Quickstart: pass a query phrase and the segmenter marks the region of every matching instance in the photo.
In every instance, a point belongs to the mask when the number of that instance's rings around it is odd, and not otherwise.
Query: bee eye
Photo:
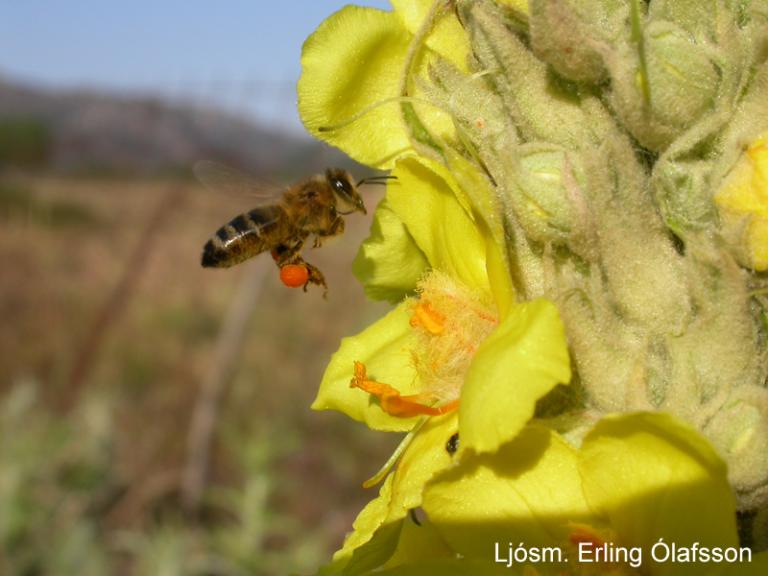
[[[335,188],[339,193],[346,194],[348,193],[347,188],[342,180],[338,179],[333,180],[333,184]]]

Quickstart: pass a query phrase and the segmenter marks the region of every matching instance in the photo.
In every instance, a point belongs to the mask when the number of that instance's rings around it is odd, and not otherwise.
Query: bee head
[[[367,213],[363,200],[352,180],[350,175],[345,170],[339,169],[327,169],[326,174],[327,180],[331,186],[333,192],[336,199],[339,214],[348,214],[355,211],[359,211],[365,214]]]

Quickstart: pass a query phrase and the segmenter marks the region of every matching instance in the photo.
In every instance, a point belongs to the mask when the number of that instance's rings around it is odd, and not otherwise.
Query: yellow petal
[[[493,454],[481,455],[465,453],[459,464],[436,477],[425,489],[422,506],[438,530],[453,549],[464,556],[486,559],[493,553],[495,543],[524,542],[526,546],[558,546],[566,542],[571,522],[582,522],[592,517],[592,513],[582,493],[575,449],[564,442],[557,434],[542,426],[528,426],[512,441]]]
[[[443,8],[431,14],[435,2],[431,0],[393,0],[392,4],[404,27],[412,36],[411,50],[413,55],[413,61],[403,64],[409,66],[407,86],[405,92],[417,101],[405,105],[404,111],[412,138],[436,150],[442,150],[441,142],[453,140],[455,135],[453,119],[450,114],[434,105],[421,102],[430,99],[423,81],[429,79],[431,69],[442,59],[448,60],[458,69],[468,73],[469,40],[454,11],[444,4]],[[426,35],[419,36],[423,33],[422,27],[426,27]]]
[[[429,559],[446,558],[453,558],[454,554],[441,537],[429,520],[424,514],[420,514],[418,525],[409,518],[404,520],[397,549],[386,563],[385,568],[400,566]]]
[[[434,575],[445,576],[564,576],[546,569],[539,571],[523,567],[508,568],[502,564],[486,561],[455,558],[451,559],[431,560],[423,560],[372,573],[369,576],[410,576],[430,576]]]
[[[320,569],[319,576],[330,576],[338,574],[359,574],[384,564],[395,551],[402,526],[402,522],[397,522],[390,524],[385,524],[385,520],[390,503],[392,479],[388,478],[382,486],[378,497],[369,502],[353,523],[353,530],[346,538],[343,547],[334,554],[332,563]]]
[[[437,14],[437,19],[426,39],[426,45],[432,50],[452,63],[458,68],[465,72],[469,71],[467,60],[470,52],[469,42],[467,34],[461,25],[453,10],[443,10],[441,14]],[[416,34],[419,30],[427,17],[434,3],[434,0],[390,0],[396,13],[401,19],[406,29],[412,34]]]
[[[324,21],[305,43],[302,52],[302,72],[298,85],[298,109],[305,127],[314,135],[339,148],[361,163],[384,169],[390,169],[394,159],[410,149],[410,143],[402,122],[400,105],[394,101],[373,109],[348,126],[327,131],[320,130],[344,123],[355,115],[388,98],[398,96],[403,67],[411,38],[398,16],[391,12],[353,6],[347,6]]]
[[[745,256],[743,264],[760,271],[768,269],[768,136],[763,136],[755,141],[743,154],[716,194],[715,201],[721,213],[726,231],[730,236],[740,237],[741,248]]]
[[[533,416],[536,402],[560,383],[568,383],[571,377],[570,364],[563,326],[554,303],[542,299],[513,306],[507,316],[481,345],[470,367],[462,389],[459,416],[463,444],[479,452],[492,452],[513,438]]]
[[[353,273],[363,285],[367,297],[376,300],[387,300],[394,303],[402,300],[405,296],[414,291],[416,284],[428,267],[427,259],[418,247],[402,222],[384,199],[376,209],[370,235],[362,244],[353,263]]]
[[[391,521],[405,516],[408,511],[421,505],[424,486],[435,474],[451,466],[457,456],[449,454],[445,445],[458,428],[457,415],[453,414],[430,418],[415,437],[400,461],[393,475],[392,494],[387,520]]]
[[[498,199],[485,175],[481,173],[475,164],[449,148],[445,153],[450,173],[449,182],[455,179],[456,185],[452,187],[460,202],[467,212],[476,215],[483,215],[482,220],[476,218],[475,221],[485,237],[486,245],[486,267],[491,289],[500,317],[504,318],[509,311],[515,299],[508,263],[506,257],[505,238],[506,234],[502,222],[501,210]]]
[[[334,562],[321,574],[354,573],[361,573],[360,568],[372,569],[387,562],[390,566],[412,559],[443,556],[451,552],[439,539],[434,529],[430,528],[431,534],[425,538],[418,534],[422,545],[421,549],[414,549],[414,543],[402,541],[419,530],[408,525],[413,521],[407,518],[409,511],[420,506],[425,484],[438,472],[450,467],[453,457],[445,449],[446,441],[457,431],[457,419],[454,415],[432,418],[420,429],[397,466],[395,472],[387,476],[378,496],[367,505],[355,521],[353,533],[346,539],[343,548],[334,555]],[[406,530],[405,534],[401,535],[401,529]]]
[[[416,418],[398,418],[385,413],[371,395],[359,389],[349,388],[355,361],[364,363],[371,378],[394,386],[404,395],[420,392],[416,371],[412,363],[411,351],[415,344],[415,335],[409,324],[410,312],[405,304],[401,304],[382,318],[357,335],[343,339],[339,349],[332,357],[323,377],[318,394],[312,406],[316,410],[338,410],[374,429],[394,431],[406,431],[413,427]]]
[[[705,572],[705,576],[765,576],[768,572],[768,552],[763,552],[753,555],[753,561],[736,564],[726,563],[715,564]]]
[[[467,286],[490,293],[486,264],[486,253],[485,240],[465,207],[460,204],[455,191],[456,185],[445,168],[423,158],[409,157],[399,161],[393,173],[399,179],[388,186],[387,197],[390,206],[403,222],[414,241],[425,255],[431,266],[461,280]]]
[[[489,236],[486,239],[486,269],[491,289],[500,320],[504,320],[511,311],[515,302],[515,293],[512,285],[509,268],[504,253],[504,248],[499,246],[500,245]]]
[[[693,429],[666,413],[639,413],[603,418],[585,438],[581,451],[579,466],[584,482],[584,491],[590,504],[608,518],[618,541],[627,546],[642,546],[647,557],[652,547],[662,537],[666,543],[674,543],[679,547],[689,546],[696,542],[701,546],[734,546],[738,544],[734,498],[727,480],[726,467],[709,443]],[[653,575],[688,573],[683,565],[671,563],[656,563]]]

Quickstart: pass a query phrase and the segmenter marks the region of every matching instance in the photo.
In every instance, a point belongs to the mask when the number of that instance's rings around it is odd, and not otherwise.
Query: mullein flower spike
[[[325,373],[313,408],[339,410],[375,429],[408,433],[395,454],[368,485],[381,481],[380,495],[361,513],[349,538],[326,571],[353,574],[383,568],[405,574],[430,566],[448,573],[492,573],[499,567],[487,562],[492,537],[567,547],[584,540],[637,546],[645,550],[657,540],[737,546],[735,510],[750,550],[768,549],[768,225],[768,153],[768,3],[764,0],[528,0],[392,0],[393,12],[349,6],[326,20],[304,45],[298,107],[307,130],[359,161],[396,174],[375,214],[373,230],[355,260],[354,271],[370,298],[389,300],[396,308],[360,334],[344,340]],[[418,528],[408,512],[422,506]]]

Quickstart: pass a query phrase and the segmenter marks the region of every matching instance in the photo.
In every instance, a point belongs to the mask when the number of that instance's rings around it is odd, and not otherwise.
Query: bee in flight
[[[307,239],[314,234],[314,247],[319,247],[325,239],[342,234],[345,226],[344,216],[358,211],[366,214],[366,208],[357,188],[366,183],[384,184],[391,176],[376,176],[355,182],[346,170],[332,168],[281,190],[264,193],[264,187],[231,169],[212,162],[198,162],[193,170],[201,182],[211,189],[218,190],[254,193],[256,207],[235,217],[217,230],[204,246],[201,261],[203,267],[229,267],[269,250],[280,271],[280,277],[284,284],[291,287],[307,286],[313,284],[327,288],[324,277],[320,270],[302,258],[301,251]]]

